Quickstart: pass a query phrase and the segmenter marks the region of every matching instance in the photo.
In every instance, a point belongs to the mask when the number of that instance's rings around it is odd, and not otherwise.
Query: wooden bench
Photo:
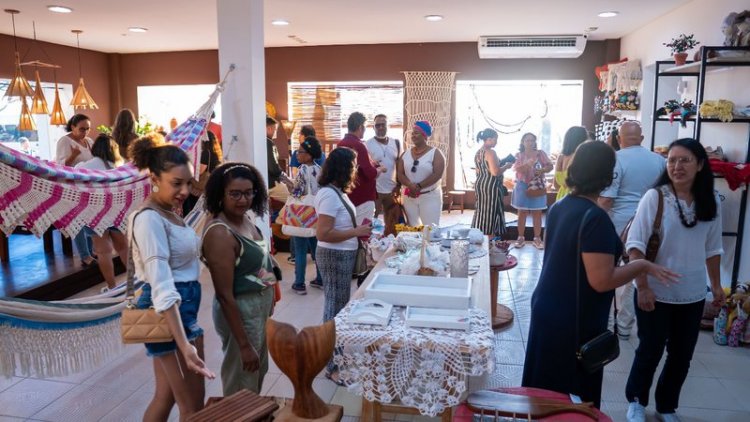
[[[280,406],[272,399],[266,397],[262,397],[251,391],[247,390],[242,390],[226,398],[220,397],[213,397],[209,398],[204,409],[188,417],[186,421],[195,422],[257,422],[270,420],[272,415]]]

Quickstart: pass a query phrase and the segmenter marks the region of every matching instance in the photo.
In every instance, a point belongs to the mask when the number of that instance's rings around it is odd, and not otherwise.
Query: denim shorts
[[[181,298],[181,302],[179,306],[179,312],[188,341],[192,341],[203,335],[203,330],[198,324],[197,319],[201,298],[201,287],[199,281],[191,281],[189,282],[174,282],[175,286]],[[176,342],[172,341],[161,343],[145,343],[147,355],[151,357],[157,357],[166,355],[172,353],[177,350]],[[139,309],[145,309],[153,306],[150,284],[146,283],[143,286],[141,295],[138,300],[136,307]]]

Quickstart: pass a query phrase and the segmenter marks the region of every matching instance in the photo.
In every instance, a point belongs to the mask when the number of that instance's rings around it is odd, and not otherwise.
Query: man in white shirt
[[[401,152],[401,145],[399,140],[387,136],[387,118],[383,113],[374,117],[375,136],[366,142],[367,149],[372,160],[380,170],[376,180],[377,197],[375,201],[376,209],[375,214],[376,218],[382,210],[384,220],[385,230],[384,235],[395,234],[395,226],[398,222],[400,212],[397,200],[399,193],[399,186],[396,180],[396,162]]]
[[[628,222],[635,214],[640,200],[646,192],[653,187],[665,170],[665,161],[663,157],[641,146],[643,140],[642,131],[639,123],[635,121],[626,121],[620,127],[618,137],[621,148],[616,154],[616,162],[612,184],[599,195],[599,205],[608,212],[618,233],[622,233]],[[634,303],[634,286],[630,283],[622,287],[620,298],[621,307],[617,317],[618,330],[621,338],[628,338],[635,320]]]

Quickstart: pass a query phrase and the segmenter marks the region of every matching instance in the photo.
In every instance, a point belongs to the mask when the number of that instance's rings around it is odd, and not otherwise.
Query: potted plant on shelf
[[[697,46],[700,43],[694,39],[694,34],[687,35],[681,33],[679,37],[673,38],[670,43],[664,43],[665,46],[670,47],[675,61],[675,65],[680,66],[686,63],[687,56],[687,51]]]

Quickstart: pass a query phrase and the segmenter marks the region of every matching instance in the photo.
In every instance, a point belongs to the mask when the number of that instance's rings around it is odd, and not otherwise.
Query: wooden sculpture
[[[294,398],[291,411],[296,418],[311,419],[318,419],[322,418],[339,420],[344,410],[339,406],[329,406],[312,390],[312,383],[315,377],[321,372],[333,355],[335,343],[335,324],[333,320],[327,322],[322,325],[311,327],[306,327],[298,333],[292,325],[268,319],[266,325],[268,346],[270,354],[281,370],[291,381],[294,387]],[[280,413],[276,421],[284,419]],[[335,412],[339,415],[330,415]]]
[[[592,403],[572,404],[558,400],[504,393],[486,390],[481,390],[469,395],[466,402],[467,407],[474,413],[492,416],[517,417],[537,419],[560,413],[574,412],[588,416],[593,420],[598,420],[598,416],[592,408]]]

